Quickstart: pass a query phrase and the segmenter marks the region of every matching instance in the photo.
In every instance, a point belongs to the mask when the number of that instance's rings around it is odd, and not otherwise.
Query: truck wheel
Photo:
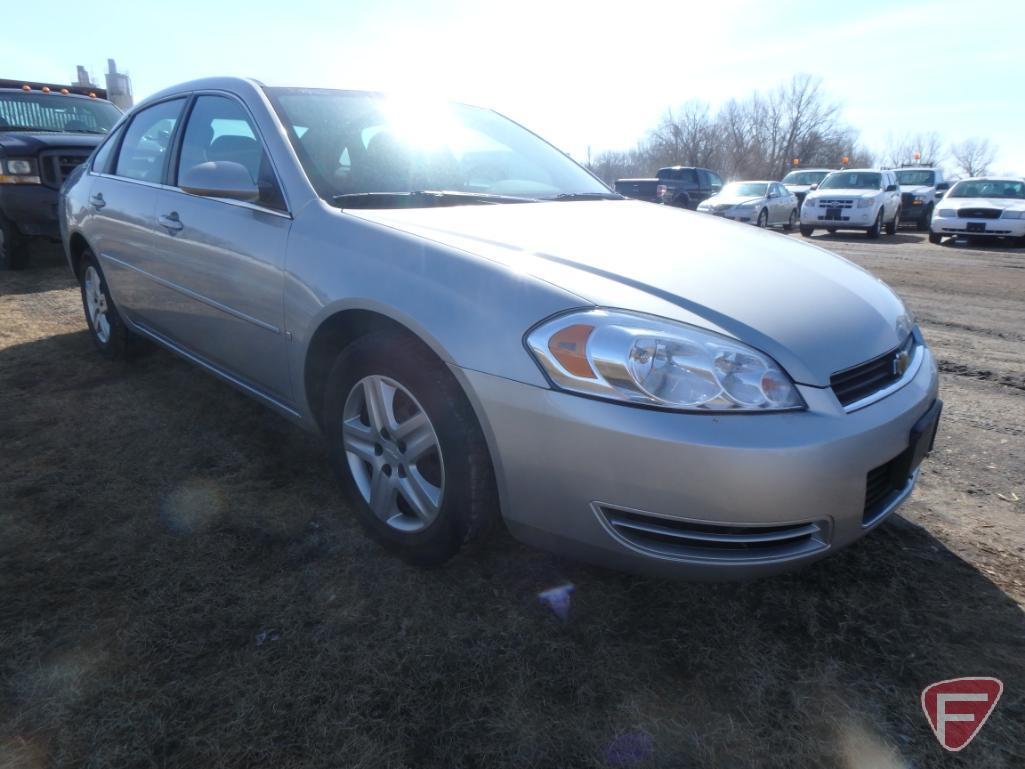
[[[356,340],[339,353],[328,377],[324,407],[324,422],[331,462],[358,520],[372,537],[406,560],[421,566],[437,565],[451,558],[465,543],[481,537],[498,516],[498,504],[493,471],[485,439],[470,403],[447,368],[417,339],[393,332],[373,332]]]
[[[941,244],[942,240],[942,234],[930,232],[928,238],[930,243],[937,245]]]
[[[894,216],[893,220],[886,225],[886,234],[891,236],[897,233],[900,215],[901,213],[900,208],[898,208]]]
[[[867,239],[878,239],[881,233],[883,222],[883,210],[881,208],[873,224],[866,232]]]
[[[790,212],[788,221],[783,227],[784,231],[789,232],[793,230],[797,220],[797,210],[795,209]]]
[[[800,234],[804,237],[812,237],[814,231],[814,227],[802,225],[800,227]]]
[[[680,207],[686,209],[691,209],[690,201],[689,197],[685,195],[681,195],[675,199],[674,204],[676,207]]]
[[[28,265],[30,260],[27,239],[17,230],[16,226],[5,217],[0,214],[0,271],[25,269]]]
[[[917,230],[921,232],[929,229],[932,217],[934,207],[930,204],[924,211],[921,219],[917,223]]]

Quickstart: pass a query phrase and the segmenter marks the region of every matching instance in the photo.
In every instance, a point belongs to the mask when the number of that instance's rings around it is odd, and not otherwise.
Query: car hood
[[[921,195],[927,194],[933,189],[930,186],[902,185],[899,188],[902,193],[922,194]]]
[[[941,200],[940,205],[957,209],[964,208],[991,208],[1020,210],[1025,209],[1025,200],[1009,198],[980,198],[974,197],[970,198],[964,197],[954,198],[946,197]]]
[[[770,354],[800,383],[827,387],[831,374],[870,359],[897,346],[905,309],[899,298],[877,278],[839,256],[792,238],[686,210],[634,201],[581,201],[388,210],[347,210],[346,214],[503,263],[517,272],[527,273],[576,295],[586,304],[627,309],[668,317],[728,334]]]
[[[813,185],[809,184],[784,184],[784,187],[791,192],[797,193],[802,192],[806,192],[810,191]]]
[[[10,156],[25,155],[32,156],[43,150],[53,148],[82,148],[91,149],[95,147],[104,139],[106,135],[94,134],[6,131],[0,131],[0,147]]]
[[[706,199],[704,202],[710,206],[728,205],[733,206],[748,204],[754,204],[765,200],[764,196],[723,195],[719,194]]]
[[[875,198],[882,190],[869,190],[853,188],[842,188],[824,189],[819,188],[807,196],[812,199],[841,197],[850,198]]]

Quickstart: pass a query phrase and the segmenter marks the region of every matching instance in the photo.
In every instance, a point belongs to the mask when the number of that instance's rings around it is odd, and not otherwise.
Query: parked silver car
[[[373,93],[269,87],[242,79],[208,79],[168,89],[138,105],[65,188],[61,225],[70,266],[80,281],[88,325],[97,349],[109,356],[128,355],[143,338],[168,348],[326,438],[331,458],[356,513],[373,536],[413,561],[433,564],[451,556],[500,517],[525,542],[616,568],[718,578],[766,574],[822,557],[866,534],[909,495],[939,417],[936,364],[901,300],[872,275],[817,247],[690,212],[623,199],[539,137],[492,111],[459,104],[420,103]]]
[[[765,181],[741,181],[726,184],[720,192],[704,200],[697,208],[699,212],[712,214],[736,221],[753,224],[762,228],[780,226],[787,231],[792,230],[797,222],[799,214],[797,197],[779,182]]]

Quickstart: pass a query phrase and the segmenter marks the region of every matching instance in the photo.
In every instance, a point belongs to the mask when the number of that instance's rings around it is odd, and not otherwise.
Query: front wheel
[[[928,238],[930,243],[936,245],[941,244],[942,240],[942,234],[930,232]]]
[[[881,208],[873,224],[866,232],[867,239],[878,239],[880,236],[882,228],[883,212]]]
[[[796,209],[793,209],[790,214],[787,223],[782,227],[785,231],[789,232],[793,230],[796,223],[798,214]]]
[[[28,266],[30,258],[27,240],[7,218],[0,214],[0,271],[24,269]]]
[[[764,209],[758,215],[756,224],[759,228],[766,229],[768,222],[768,212]]]
[[[893,220],[886,225],[886,231],[887,235],[893,236],[897,233],[900,216],[901,212],[899,208],[898,208],[894,215]]]
[[[365,529],[378,541],[412,563],[425,566],[440,564],[455,555],[463,544],[481,537],[497,516],[497,497],[490,457],[479,423],[463,391],[446,367],[417,339],[391,332],[374,332],[353,342],[339,354],[329,374],[324,406],[325,425],[331,461],[347,498]]]
[[[800,234],[804,237],[812,237],[815,228],[810,226],[802,225],[800,227]]]
[[[918,231],[926,231],[929,229],[934,209],[933,205],[929,205],[925,210],[917,223],[917,227]]]

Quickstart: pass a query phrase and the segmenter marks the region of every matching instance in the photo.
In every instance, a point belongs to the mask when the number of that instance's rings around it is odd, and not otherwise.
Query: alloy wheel
[[[371,375],[359,380],[349,392],[343,409],[342,441],[351,474],[364,500],[378,518],[392,528],[407,533],[423,530],[438,517],[443,499],[445,474],[440,444],[434,428],[424,409],[411,392],[398,382],[385,376]]]
[[[102,344],[106,344],[110,340],[111,328],[108,316],[108,308],[106,296],[103,290],[100,277],[94,266],[90,264],[86,268],[84,280],[84,292],[89,320],[96,337]]]

